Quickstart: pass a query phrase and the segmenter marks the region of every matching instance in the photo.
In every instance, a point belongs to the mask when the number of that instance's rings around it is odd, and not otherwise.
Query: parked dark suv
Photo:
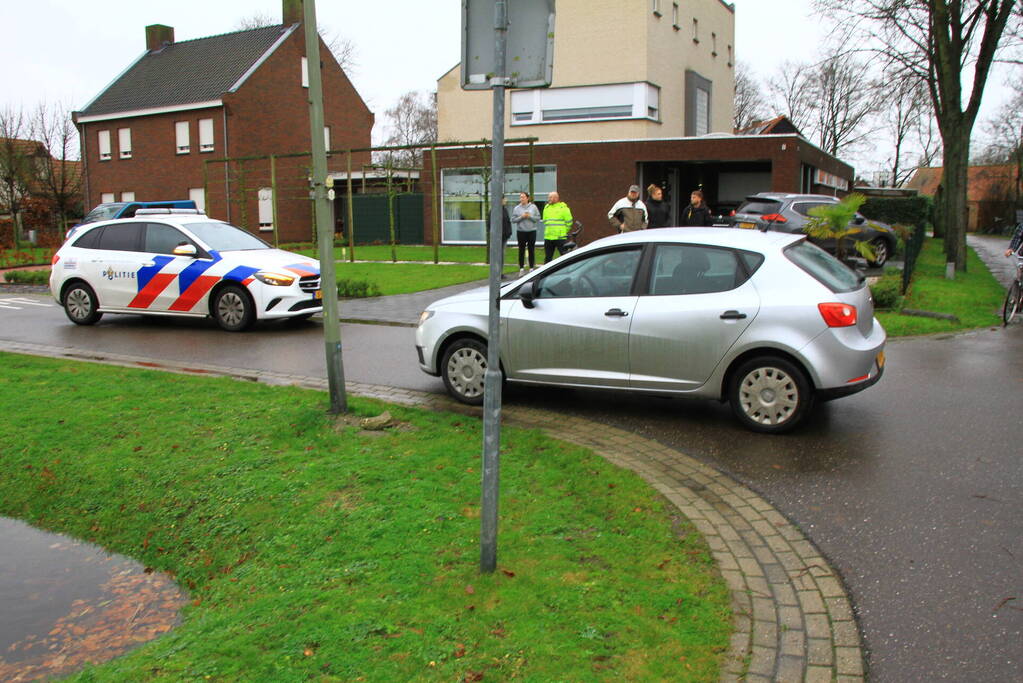
[[[792,233],[803,233],[810,216],[810,210],[815,207],[839,202],[839,198],[826,195],[762,192],[747,197],[731,218],[731,225],[740,228],[770,230]],[[858,213],[852,223],[859,230],[849,236],[850,240],[870,242],[874,252],[874,259],[868,262],[873,266],[883,266],[895,251],[897,244],[897,236],[889,225],[867,219]],[[830,252],[835,253],[835,240],[819,240],[811,238],[813,242]]]

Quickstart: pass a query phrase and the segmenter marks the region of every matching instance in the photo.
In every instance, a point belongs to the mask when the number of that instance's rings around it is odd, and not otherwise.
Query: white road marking
[[[21,310],[23,306],[53,307],[53,304],[45,303],[25,298],[5,298],[0,300],[0,308],[3,308],[11,310]]]

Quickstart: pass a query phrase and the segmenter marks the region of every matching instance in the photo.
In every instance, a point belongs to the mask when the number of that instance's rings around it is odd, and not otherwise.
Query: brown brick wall
[[[304,36],[299,28],[246,81],[237,92],[224,95],[224,107],[80,124],[87,175],[86,210],[98,204],[103,192],[114,192],[118,201],[122,191],[134,191],[136,200],[188,199],[188,188],[203,187],[203,162],[216,159],[308,152],[310,144],[308,92],[301,84],[301,58],[304,54]],[[208,163],[209,195],[206,209],[210,216],[231,221],[257,233],[258,189],[270,186],[270,161],[263,160],[232,163],[226,178],[224,163]],[[321,39],[325,122],[331,129],[331,146],[335,149],[370,147],[373,117]],[[310,161],[308,156],[277,159],[278,203],[278,233],[280,241],[309,240],[313,232],[307,178]],[[199,153],[198,119],[214,118],[214,152]],[[190,121],[190,154],[176,155],[175,121]],[[133,158],[128,160],[119,159],[117,128],[131,127]],[[97,131],[111,130],[112,160],[99,162]],[[344,155],[333,155],[328,165],[333,169],[344,169]],[[353,155],[353,167],[369,161],[369,152]],[[226,121],[227,145],[224,140]]]

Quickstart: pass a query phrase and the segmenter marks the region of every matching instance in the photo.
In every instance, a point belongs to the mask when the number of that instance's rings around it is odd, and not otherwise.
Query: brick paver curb
[[[843,582],[814,545],[766,500],[731,478],[671,448],[620,429],[586,420],[527,408],[507,407],[503,412],[506,424],[543,429],[553,437],[587,447],[614,464],[635,471],[690,519],[705,538],[731,594],[734,631],[721,676],[721,681],[864,681],[865,664],[858,626]],[[278,385],[292,385],[327,390],[326,379],[209,365],[198,367],[155,362],[143,357],[82,352],[68,348],[0,340],[0,350],[11,352],[163,370],[187,374],[218,375]],[[351,382],[345,388],[354,394],[406,405],[481,414],[444,396],[386,386]]]

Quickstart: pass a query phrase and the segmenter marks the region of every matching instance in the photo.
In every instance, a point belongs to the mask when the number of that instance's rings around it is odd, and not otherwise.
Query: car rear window
[[[855,291],[862,285],[863,279],[859,274],[822,249],[804,239],[784,249],[784,252],[788,259],[817,280],[836,293]]]
[[[736,209],[736,214],[748,214],[761,215],[773,213],[777,213],[781,207],[781,202],[769,199],[748,199]]]

